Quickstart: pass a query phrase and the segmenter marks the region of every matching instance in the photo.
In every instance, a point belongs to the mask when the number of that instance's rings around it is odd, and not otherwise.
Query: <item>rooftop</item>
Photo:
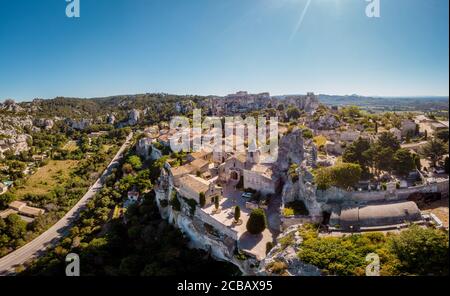
[[[189,174],[185,176],[183,176],[180,180],[180,184],[182,184],[182,186],[187,187],[194,191],[198,193],[205,192],[209,189],[210,182],[207,181],[201,178]]]
[[[341,209],[341,213],[333,212],[332,217],[332,224],[338,224],[344,228],[353,227],[364,227],[385,226],[405,223],[407,221],[417,221],[421,220],[421,214],[419,209],[414,202],[409,201],[407,202],[401,202],[384,204],[368,205],[356,207],[348,207]]]

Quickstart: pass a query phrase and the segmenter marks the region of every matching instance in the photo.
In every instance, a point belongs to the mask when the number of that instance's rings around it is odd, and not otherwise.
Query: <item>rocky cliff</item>
[[[210,225],[202,220],[200,215],[181,197],[177,197],[181,207],[177,209],[170,205],[170,200],[177,196],[174,187],[170,184],[167,173],[163,168],[157,187],[155,191],[157,204],[160,211],[161,217],[179,229],[190,241],[190,247],[204,250],[209,252],[215,259],[231,263],[238,267],[244,275],[254,275],[260,263],[255,259],[238,253],[236,241]]]
[[[291,226],[282,233],[277,239],[277,245],[273,247],[266,257],[261,263],[258,271],[258,275],[273,275],[296,276],[320,276],[321,274],[320,270],[315,266],[303,262],[298,258],[297,254],[301,247],[303,240],[298,230],[298,226]]]

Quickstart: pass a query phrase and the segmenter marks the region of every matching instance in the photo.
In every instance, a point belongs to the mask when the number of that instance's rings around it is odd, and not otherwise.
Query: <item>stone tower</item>
[[[260,151],[257,145],[256,140],[257,139],[253,139],[248,148],[247,155],[246,159],[247,163],[252,164],[256,164],[260,162]]]

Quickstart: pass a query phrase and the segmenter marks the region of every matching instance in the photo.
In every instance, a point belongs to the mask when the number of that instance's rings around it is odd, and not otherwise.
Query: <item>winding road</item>
[[[126,140],[119,150],[103,173],[89,189],[83,197],[79,200],[75,206],[64,215],[60,220],[39,236],[25,245],[0,259],[0,275],[11,275],[15,273],[15,268],[45,253],[47,248],[55,245],[60,239],[66,235],[77,219],[80,213],[84,208],[90,199],[103,187],[105,178],[110,174],[112,170],[119,162],[123,156],[122,154],[129,145],[133,135],[131,132],[127,137]]]

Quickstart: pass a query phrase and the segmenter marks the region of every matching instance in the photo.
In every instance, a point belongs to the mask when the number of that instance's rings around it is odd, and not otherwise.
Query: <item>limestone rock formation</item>
[[[320,276],[321,274],[320,269],[313,265],[304,263],[298,258],[297,254],[301,247],[303,240],[298,231],[298,224],[290,227],[277,238],[278,243],[268,254],[264,260],[262,261],[258,270],[258,275],[279,275],[302,276]],[[280,243],[280,241],[291,241],[287,245]],[[278,267],[276,271],[274,267],[277,262]]]
[[[281,138],[279,144],[277,165],[279,170],[284,172],[288,170],[291,163],[295,163],[299,164],[303,161],[304,157],[304,141],[301,129],[296,128],[290,133],[286,135]]]
[[[321,115],[316,118],[310,123],[310,127],[316,130],[331,130],[339,127],[341,123],[340,122],[336,116],[332,114],[327,113],[322,115]]]

